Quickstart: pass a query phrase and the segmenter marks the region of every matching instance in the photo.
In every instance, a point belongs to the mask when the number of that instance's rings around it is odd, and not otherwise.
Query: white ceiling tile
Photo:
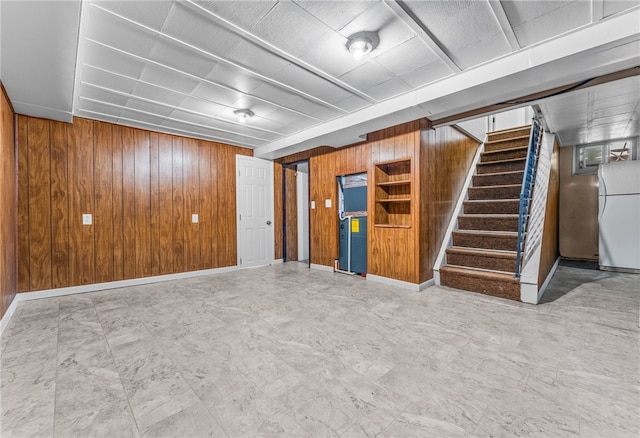
[[[125,77],[84,65],[82,69],[81,77],[83,82],[101,86],[126,93],[130,93],[134,90],[136,83],[136,79]]]
[[[146,57],[157,42],[155,34],[99,9],[93,8],[90,13],[89,24],[86,37],[108,45],[137,55]]]
[[[77,116],[106,122],[114,123],[114,124],[118,122],[118,116],[115,116],[99,114],[86,110],[79,108],[76,114]]]
[[[226,58],[263,75],[270,76],[275,74],[291,63],[280,57],[250,41],[242,39],[229,53]]]
[[[590,2],[583,1],[539,2],[526,2],[505,2],[505,11],[512,24],[514,32],[521,46],[525,47],[553,37],[587,24],[591,22],[591,15]],[[522,16],[528,18],[517,25],[514,25],[511,16],[515,14],[518,18],[517,11]],[[506,5],[512,5],[509,9]]]
[[[603,18],[605,18],[628,9],[638,6],[638,0],[603,0]]]
[[[376,4],[371,1],[328,1],[306,0],[295,0],[296,3],[323,22],[329,27],[337,31],[341,29],[351,21]]]
[[[401,75],[400,78],[414,88],[417,88],[451,75],[453,73],[449,67],[441,60],[438,60],[429,64],[421,66],[414,70]]]
[[[379,101],[387,99],[409,91],[411,90],[411,87],[402,81],[397,79],[390,79],[390,80],[372,87],[366,90],[366,93],[371,96],[375,99]]]
[[[347,111],[352,112],[363,108],[369,105],[369,103],[357,95],[352,95],[347,97],[343,100],[336,103],[339,107]]]
[[[173,70],[152,64],[147,64],[141,74],[140,79],[155,85],[184,93],[191,93],[200,82],[193,78]]]
[[[132,94],[139,97],[164,103],[170,105],[176,106],[180,104],[184,98],[182,95],[175,93],[142,83],[138,83]]]
[[[218,104],[211,101],[206,101],[190,97],[186,97],[180,104],[180,108],[212,115],[212,116],[216,116],[230,111],[229,107]]]
[[[277,46],[291,55],[297,57],[301,57],[314,47],[317,41],[322,40],[330,31],[316,20],[312,18],[298,6],[294,3],[288,2],[280,2],[259,22],[253,28],[254,33],[270,43]]]
[[[167,40],[160,40],[163,42],[157,45],[151,52],[150,57],[153,60],[160,63],[191,74],[196,76],[203,77],[207,75],[216,65],[217,61],[209,56],[198,52],[178,43]]]
[[[242,94],[237,92],[231,91],[208,83],[202,82],[194,88],[191,94],[211,101],[220,103],[222,105],[233,105]]]
[[[263,82],[259,77],[222,63],[215,66],[205,77],[213,81],[227,86],[244,93],[251,93],[256,87],[260,86]]]
[[[167,34],[180,40],[219,56],[224,56],[240,42],[241,38],[238,34],[231,31],[218,24],[204,12],[192,9],[180,3],[176,3],[176,7],[173,8],[164,26],[163,31]]]
[[[438,58],[426,45],[419,37],[414,37],[399,45],[394,50],[386,52],[375,58],[379,63],[389,70],[399,75],[412,71],[421,66],[436,61]]]
[[[290,64],[276,75],[275,79],[281,82],[292,86],[297,89],[328,102],[333,103],[344,99],[352,94],[352,93],[315,74],[296,65]]]
[[[168,1],[116,1],[111,0],[107,1],[99,1],[91,2],[103,8],[153,28],[160,30],[165,21],[169,12],[174,5],[174,2]]]
[[[299,95],[287,92],[273,85],[265,83],[254,90],[252,94],[261,98],[276,102],[281,105],[299,111],[309,114],[320,109],[325,108],[325,106],[312,100],[310,100]]]
[[[247,0],[243,1],[196,1],[196,3],[220,16],[247,30],[252,29],[278,2],[278,0]]]
[[[122,106],[126,105],[128,98],[126,94],[122,95],[110,92],[106,90],[91,86],[84,83],[80,85],[79,93],[82,97],[99,101],[116,104]]]
[[[359,66],[341,76],[340,79],[359,90],[365,92],[370,88],[385,82],[391,79],[388,74],[374,63],[363,60]]]
[[[480,40],[475,43],[457,50],[453,54],[453,58],[458,66],[464,70],[489,61],[511,52],[511,49],[504,35],[501,32]]]
[[[173,109],[169,107],[155,104],[133,98],[127,102],[126,108],[133,109],[159,115],[165,117],[170,115],[173,111]]]
[[[566,6],[573,1],[562,0],[552,1],[547,0],[543,1],[502,0],[501,3],[512,27],[516,27],[526,22],[548,14],[557,12],[557,10]]]
[[[106,70],[121,74],[130,77],[138,78],[144,69],[145,63],[126,55],[103,46],[87,41],[85,45],[85,50],[83,58],[84,63]]]
[[[97,113],[106,114],[115,117],[120,117],[122,113],[122,109],[114,106],[103,103],[86,100],[81,99],[79,103],[79,109],[86,111]]]

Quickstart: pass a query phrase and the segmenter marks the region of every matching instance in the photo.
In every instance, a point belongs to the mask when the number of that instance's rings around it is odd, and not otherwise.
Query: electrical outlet
[[[311,209],[316,209],[316,204],[314,200],[312,201],[311,202]]]
[[[83,214],[82,217],[82,221],[83,225],[92,225],[92,214]]]
[[[325,199],[325,208],[331,208],[332,206],[332,200],[330,199]]]
[[[197,223],[199,222],[199,218],[198,214],[192,214],[192,223]]]

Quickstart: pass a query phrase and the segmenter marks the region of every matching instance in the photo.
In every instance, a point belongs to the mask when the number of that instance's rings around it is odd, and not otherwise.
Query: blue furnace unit
[[[367,272],[367,216],[355,216],[340,220],[339,229],[339,251],[340,255],[339,262],[340,269],[361,274]]]

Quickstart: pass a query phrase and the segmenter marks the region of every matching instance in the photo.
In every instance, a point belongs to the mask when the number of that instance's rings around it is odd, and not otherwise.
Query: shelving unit
[[[411,159],[398,160],[383,162],[375,164],[375,219],[374,224],[376,227],[399,228],[411,228],[411,223],[412,183],[411,179],[412,175],[411,170]]]

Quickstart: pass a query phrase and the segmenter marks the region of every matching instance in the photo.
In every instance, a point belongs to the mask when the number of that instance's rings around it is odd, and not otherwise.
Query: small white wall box
[[[311,201],[311,209],[315,209],[316,208],[316,204],[315,201]]]
[[[199,218],[198,214],[192,214],[192,223],[197,223],[199,222]]]
[[[325,199],[325,208],[331,208],[332,204],[332,200],[330,199]]]
[[[82,217],[82,221],[83,225],[92,225],[92,214],[83,214]]]

